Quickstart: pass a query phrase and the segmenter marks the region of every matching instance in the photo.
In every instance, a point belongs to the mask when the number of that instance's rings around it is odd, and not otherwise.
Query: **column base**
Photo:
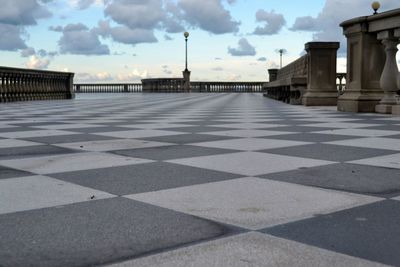
[[[377,105],[376,104],[375,111],[376,113],[387,114],[392,114],[392,109],[393,105],[381,104]]]
[[[306,106],[335,106],[337,105],[338,97],[337,92],[307,92],[302,98],[302,104]]]
[[[392,114],[395,115],[400,115],[400,105],[394,105],[396,106],[392,106]]]

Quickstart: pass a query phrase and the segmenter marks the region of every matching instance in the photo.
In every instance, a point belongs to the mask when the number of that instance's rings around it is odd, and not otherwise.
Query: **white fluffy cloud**
[[[326,0],[324,7],[317,17],[312,17],[308,16],[302,17],[298,17],[291,29],[294,31],[309,31],[314,32],[314,40],[319,41],[341,41],[341,48],[339,53],[343,55],[346,50],[346,42],[339,24],[344,21],[359,16],[372,15],[371,1],[367,0]],[[381,0],[381,11],[397,8],[399,7],[399,0]]]
[[[48,59],[41,58],[35,55],[34,55],[30,57],[28,62],[26,63],[26,67],[30,69],[47,69],[48,65],[50,64],[50,60]]]
[[[254,47],[250,44],[246,38],[243,38],[239,40],[237,48],[234,48],[228,47],[228,53],[232,55],[233,56],[252,56],[256,55],[256,51]]]

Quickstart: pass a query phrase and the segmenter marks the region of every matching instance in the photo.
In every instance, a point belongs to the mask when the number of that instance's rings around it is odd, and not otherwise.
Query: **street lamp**
[[[188,42],[189,32],[185,32],[184,34],[185,40],[185,46],[186,44],[185,53],[185,70],[183,71],[184,85],[184,89],[186,92],[190,92],[190,76],[191,72],[188,69]]]
[[[380,3],[378,1],[374,1],[371,5],[371,6],[374,11],[373,15],[374,13],[374,15],[379,13],[376,11],[378,11],[380,7]]]
[[[186,50],[185,55],[186,55],[185,58],[185,63],[186,61],[185,67],[185,71],[188,71],[188,42],[189,32],[185,32],[184,34],[186,47],[185,52]]]
[[[286,54],[287,50],[285,49],[279,49],[275,51],[280,54],[280,68],[282,68],[282,60],[283,54]]]

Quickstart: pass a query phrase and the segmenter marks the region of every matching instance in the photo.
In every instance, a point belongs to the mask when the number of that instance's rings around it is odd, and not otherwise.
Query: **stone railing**
[[[24,69],[4,67],[0,67],[0,102],[24,101],[35,100],[66,99],[70,99],[74,98],[73,83],[73,73],[47,71]]]
[[[263,92],[263,84],[266,82],[191,82],[191,92],[202,92],[221,93],[225,93],[232,92],[236,93]]]
[[[339,95],[343,95],[346,88],[346,73],[337,73],[336,79],[337,83],[337,90]]]
[[[131,93],[142,92],[142,84],[74,84],[74,91],[77,93]]]
[[[336,42],[310,42],[305,45],[305,49],[307,54],[283,68],[279,70],[275,69],[269,70],[270,82],[264,84],[265,96],[293,104],[302,104],[307,106],[328,105],[336,105],[338,94],[338,87],[336,81],[338,77],[336,71],[336,60],[337,50],[340,44]],[[340,85],[340,91],[344,87]]]
[[[400,42],[400,8],[374,15],[355,18],[342,23],[341,26],[347,39],[348,49],[347,58],[348,66],[346,92],[338,99],[338,110],[349,112],[374,112],[400,114],[400,105],[397,104],[397,95],[400,85],[400,77],[396,60],[397,46]]]
[[[152,79],[142,79],[143,92],[160,92],[164,93],[173,92],[185,92],[185,80],[182,78],[154,78]]]

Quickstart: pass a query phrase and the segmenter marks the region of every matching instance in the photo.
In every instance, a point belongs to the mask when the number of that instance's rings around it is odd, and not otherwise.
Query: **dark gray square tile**
[[[38,130],[34,128],[24,127],[6,127],[4,128],[0,128],[0,133],[14,132],[18,132],[27,131]]]
[[[400,243],[400,229],[399,225],[400,217],[400,201],[388,200],[372,204],[338,212],[326,215],[321,215],[314,218],[274,227],[263,231],[265,233],[283,238],[292,240],[325,249],[389,265],[400,266],[400,255],[399,251]]]
[[[283,172],[264,175],[258,177],[274,180],[293,183],[302,185],[319,187],[329,189],[340,190],[357,193],[368,194],[385,197],[386,196],[392,197],[400,194],[400,187],[399,170],[372,166],[340,163],[317,167],[299,169],[299,170]]]
[[[291,126],[278,127],[274,127],[273,130],[275,131],[279,131],[296,132],[309,133],[319,131],[323,131],[335,129],[335,128],[318,127],[314,127],[310,126],[310,127],[302,125],[289,125]],[[273,123],[275,123],[274,121]]]
[[[354,136],[336,135],[321,134],[315,133],[296,133],[292,134],[276,135],[273,136],[263,137],[269,139],[288,140],[295,141],[314,142],[326,142],[344,140],[350,139],[354,139],[355,137]]]
[[[380,130],[397,131],[400,133],[400,125],[396,125],[387,124],[383,125],[382,125],[370,127],[365,127],[361,129],[369,129]]]
[[[59,144],[64,143],[81,142],[90,141],[107,140],[111,140],[116,139],[116,138],[91,134],[76,134],[72,135],[68,135],[50,136],[38,137],[24,138],[24,140],[48,144]]]
[[[79,128],[74,128],[66,130],[75,132],[86,133],[92,134],[105,132],[120,131],[125,131],[128,129],[123,127],[109,126],[100,126],[102,127],[97,127]],[[132,129],[134,128],[130,128],[128,130]]]
[[[301,157],[317,159],[333,161],[342,162],[367,158],[369,158],[397,153],[395,151],[387,150],[345,146],[334,145],[317,143],[317,144],[304,145],[300,146],[295,146],[283,148],[262,150],[261,152],[271,153],[274,154],[285,155]]]
[[[31,211],[0,215],[0,263],[5,266],[96,266],[139,256],[207,239],[219,237],[228,234],[231,230],[219,224],[162,208],[122,198],[112,198],[112,199],[92,201],[83,203]]]
[[[209,132],[218,131],[222,131],[233,130],[229,128],[218,127],[208,126],[193,126],[191,127],[185,127],[167,128],[163,128],[163,130],[173,131],[182,132],[194,133]]]
[[[156,137],[146,138],[141,138],[139,139],[145,140],[161,142],[173,143],[178,144],[185,144],[203,142],[209,142],[214,141],[225,140],[234,139],[234,137],[218,136],[203,134],[182,134],[180,135],[160,136]]]
[[[160,190],[172,188],[225,180],[238,178],[242,176],[223,172],[214,171],[198,168],[169,163],[156,162],[156,163],[141,164],[118,167],[106,168],[54,174],[48,176],[92,188],[108,192],[119,196]]]
[[[10,168],[6,167],[0,166],[0,179],[6,179],[20,177],[25,176],[29,176],[34,175],[28,172],[23,171]]]
[[[77,151],[69,149],[57,147],[49,145],[37,145],[37,146],[15,147],[11,149],[9,148],[0,148],[0,159],[2,160],[11,159],[24,158],[38,156],[43,156],[61,154],[73,153],[77,152]]]
[[[233,150],[213,148],[185,145],[175,145],[173,146],[165,146],[148,148],[113,151],[112,153],[120,155],[133,157],[156,160],[168,160],[182,158],[186,158],[212,155],[238,152],[237,150]]]

